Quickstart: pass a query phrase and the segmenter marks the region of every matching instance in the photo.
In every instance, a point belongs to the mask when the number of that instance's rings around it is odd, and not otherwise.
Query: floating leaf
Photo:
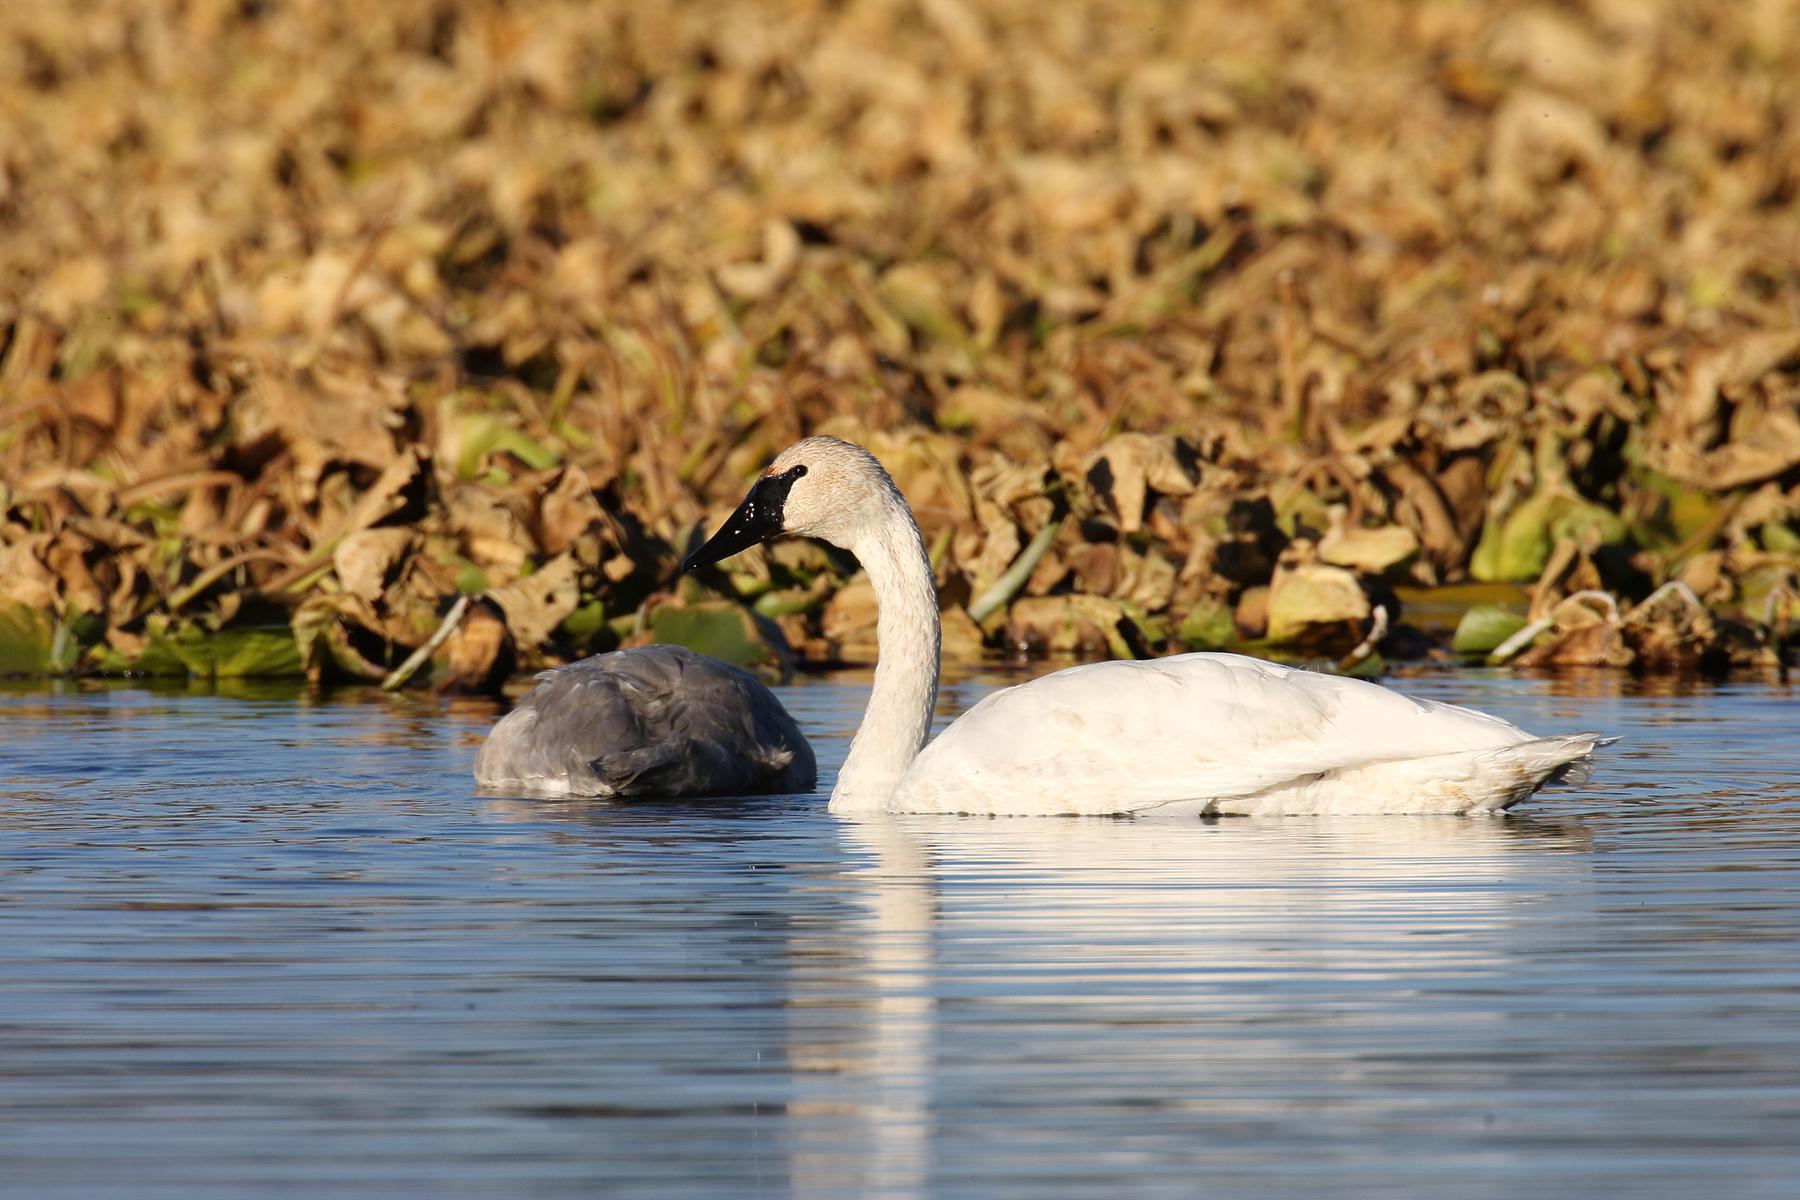
[[[1501,606],[1483,604],[1468,609],[1458,623],[1451,644],[1451,649],[1458,654],[1468,656],[1485,656],[1526,625],[1527,619],[1523,613]]]
[[[232,627],[212,632],[192,623],[182,623],[153,632],[145,656],[132,668],[150,673],[167,673],[170,660],[189,675],[206,678],[284,677],[303,675],[302,662],[293,632],[288,626],[254,627]]]

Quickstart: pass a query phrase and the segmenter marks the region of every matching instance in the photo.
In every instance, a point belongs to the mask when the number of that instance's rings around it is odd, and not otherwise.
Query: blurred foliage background
[[[500,3],[495,0],[73,0],[0,11],[0,671],[129,670],[379,678],[442,629],[433,675],[441,686],[489,687],[515,668],[662,635],[772,669],[872,654],[873,601],[847,559],[806,544],[773,545],[696,582],[673,577],[680,552],[780,447],[806,433],[836,433],[875,449],[915,505],[939,570],[949,653],[1036,650],[1122,654],[1229,645],[1339,654],[1372,634],[1390,656],[1456,650],[1518,661],[1682,669],[1780,661],[1800,563],[1800,0],[1669,0],[1167,3],[1150,0],[818,0]]]

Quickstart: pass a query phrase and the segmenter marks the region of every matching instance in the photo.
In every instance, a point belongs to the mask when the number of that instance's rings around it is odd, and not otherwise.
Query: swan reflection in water
[[[1044,1140],[1035,1166],[1053,1180],[1059,1154],[1072,1162],[1108,1140],[1099,1129],[1141,1136],[1158,1115],[1199,1135],[1260,1120],[1294,1123],[1297,1098],[1336,1108],[1360,1103],[1374,1059],[1428,1051],[1434,1030],[1468,1038],[1470,1023],[1511,1019],[1465,998],[1503,981],[1520,939],[1582,923],[1567,907],[1589,865],[1585,833],[1542,821],[1441,817],[1215,821],[976,819],[921,816],[840,822],[858,914],[851,928],[800,935],[793,954],[790,1052],[799,1098],[789,1109],[796,1195],[924,1195],[931,1191],[934,1150],[973,1123]],[[1064,1141],[1045,1136],[1044,1124],[1066,1123]]]

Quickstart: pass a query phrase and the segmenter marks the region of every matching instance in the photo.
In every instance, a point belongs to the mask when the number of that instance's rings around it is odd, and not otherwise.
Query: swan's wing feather
[[[1458,707],[1420,700],[1369,683],[1286,668],[1240,655],[1197,654],[1144,662],[1103,663],[1061,671],[990,696],[953,724],[920,757],[903,784],[906,804],[953,811],[1022,811],[1034,796],[1061,796],[1069,811],[1129,812],[1182,800],[1211,800],[1250,795],[1291,781],[1373,762],[1513,744],[1528,736],[1505,721]]]
[[[677,646],[658,645],[599,655],[539,675],[537,686],[492,732],[477,761],[477,780],[485,784],[521,783],[595,795],[699,795],[811,790],[815,774],[813,752],[792,718],[770,691],[743,670]]]

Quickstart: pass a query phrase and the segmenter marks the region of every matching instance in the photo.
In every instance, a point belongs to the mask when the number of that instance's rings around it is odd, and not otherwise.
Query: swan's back
[[[744,670],[678,646],[656,645],[602,654],[539,674],[535,688],[493,728],[476,761],[476,781],[484,787],[516,787],[542,794],[617,796],[745,795],[812,791],[815,784],[815,756],[795,722],[772,693]]]
[[[1189,654],[1161,660],[1101,663],[1060,671],[985,698],[929,745],[907,772],[892,805],[896,810],[1009,814],[1112,814],[1156,811],[1217,813],[1460,812],[1505,808],[1585,759],[1598,739],[1590,735],[1537,739],[1499,718],[1452,705],[1412,698],[1372,683],[1304,671],[1230,654]]]

